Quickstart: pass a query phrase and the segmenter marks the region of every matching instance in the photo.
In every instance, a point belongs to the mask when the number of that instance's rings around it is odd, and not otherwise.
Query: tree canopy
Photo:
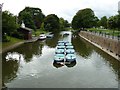
[[[98,26],[104,26],[102,27],[107,28],[107,18],[108,17],[104,16],[98,21]]]
[[[51,15],[46,16],[44,20],[44,28],[47,32],[48,31],[52,32],[59,31],[60,26],[59,19],[57,16],[58,15],[53,14],[49,14]]]
[[[6,32],[6,34],[10,34],[16,30],[17,29],[16,18],[16,17],[12,15],[14,14],[9,13],[11,12],[5,11],[3,12],[2,13],[2,32],[3,36]]]
[[[116,28],[120,29],[120,15],[114,15],[116,16],[111,16],[108,20],[108,27],[112,29],[118,29]]]
[[[45,17],[46,16],[42,13],[41,9],[37,8],[29,7],[25,7],[25,9],[24,9],[20,12],[18,17],[19,23],[20,25],[23,21],[25,25],[25,26],[30,28],[35,29],[37,28],[38,30],[40,28],[43,21]]]
[[[72,23],[72,28],[75,29],[85,28],[89,28],[95,26],[96,26],[96,22],[98,19],[95,15],[93,11],[94,10],[89,9],[91,8],[87,8],[85,9],[79,10],[73,18]]]
[[[60,26],[60,30],[65,30],[65,28],[70,27],[70,25],[68,21],[67,20],[63,20],[65,19],[61,17],[59,20]]]

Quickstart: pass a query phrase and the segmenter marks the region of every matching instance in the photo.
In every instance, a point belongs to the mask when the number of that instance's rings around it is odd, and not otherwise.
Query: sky
[[[94,12],[97,17],[100,18],[104,16],[110,17],[111,16],[118,14],[117,12],[118,10],[118,3],[120,0],[0,0],[0,4],[4,2],[2,10],[4,11],[7,10],[11,12],[12,14],[16,15],[26,7],[28,6],[31,7],[37,7],[41,9],[43,13],[47,16],[49,14],[56,14],[59,18],[62,17],[66,20],[68,20],[70,23],[72,20],[72,19],[74,16],[78,11],[79,10],[87,8],[91,8]]]

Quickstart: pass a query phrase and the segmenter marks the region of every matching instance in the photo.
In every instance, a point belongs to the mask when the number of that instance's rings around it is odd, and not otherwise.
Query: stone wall
[[[81,30],[80,35],[94,43],[95,43],[100,46],[104,49],[108,50],[107,51],[112,53],[119,57],[120,57],[120,41],[107,38],[100,36],[94,34],[89,32],[82,31]]]

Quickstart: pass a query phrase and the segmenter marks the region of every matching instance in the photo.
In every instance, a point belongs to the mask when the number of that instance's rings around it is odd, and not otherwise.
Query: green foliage
[[[6,36],[7,40],[11,39],[10,40],[9,42],[3,42],[2,44],[2,48],[3,50],[7,47],[11,46],[19,42],[22,42],[23,40],[12,37],[8,36]]]
[[[67,20],[65,20],[62,18],[59,19],[60,26],[60,30],[66,30],[66,28],[70,27],[70,25]]]
[[[44,21],[41,25],[41,26],[40,30],[45,31],[44,26]]]
[[[119,36],[120,32],[120,31],[119,31],[115,29],[103,29],[95,28],[91,28],[88,30],[92,32],[105,33],[112,36],[112,35],[117,36]],[[113,31],[114,31],[114,32],[113,33]]]
[[[59,19],[60,26],[60,30],[64,30],[65,28],[65,20],[62,18]]]
[[[12,15],[12,14],[7,11],[3,11],[5,12],[2,12],[2,35],[5,35],[5,33],[10,35],[10,34],[16,30],[17,29],[16,18],[16,17]]]
[[[120,24],[119,26],[120,22],[120,15],[115,15],[117,16],[111,16],[108,20],[108,27],[112,29],[120,28]]]
[[[102,26],[105,28],[107,28],[107,17],[105,16],[103,16],[99,22],[98,20],[98,25],[99,27]]]
[[[68,21],[66,19],[64,22],[65,29],[66,28],[70,27],[70,25]]]
[[[98,19],[99,18],[95,17],[94,13],[90,8],[86,8],[86,9],[79,10],[73,18],[72,23],[72,28],[75,29],[85,28],[89,28],[95,26],[96,26],[96,24]]]
[[[55,32],[59,31],[60,26],[59,19],[57,16],[58,15],[52,14],[51,14],[47,16],[44,21],[44,28],[46,31]]]
[[[23,22],[24,22],[26,27],[31,28],[35,30],[35,29],[39,29],[40,28],[43,21],[45,17],[46,16],[42,13],[41,9],[37,8],[30,7],[26,7],[26,8],[22,10],[19,14],[18,21],[19,19],[19,24],[21,24],[23,20]]]

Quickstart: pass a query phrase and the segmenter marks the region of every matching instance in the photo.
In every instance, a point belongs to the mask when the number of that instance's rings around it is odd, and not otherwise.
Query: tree
[[[16,18],[16,17],[12,15],[14,14],[9,13],[11,12],[5,11],[3,12],[2,13],[2,35],[5,35],[5,33],[9,35],[17,29]]]
[[[96,23],[97,17],[95,17],[95,15],[93,11],[89,8],[87,8],[85,9],[79,10],[73,18],[72,23],[72,28],[75,29],[85,28],[89,28],[95,26],[96,25],[95,21]]]
[[[111,29],[115,29],[119,27],[119,19],[118,21],[119,15],[115,15],[117,16],[111,16],[108,20],[108,27]]]
[[[48,31],[54,32],[59,31],[60,26],[59,19],[57,16],[58,15],[52,14],[51,14],[47,16],[46,17],[44,20],[44,28],[47,32]]]
[[[98,23],[99,23],[99,26],[104,26],[102,27],[107,28],[107,17],[105,16],[104,15]]]
[[[26,8],[22,10],[19,14],[18,21],[19,19],[19,24],[23,23],[22,22],[22,20],[25,24],[25,26],[31,28],[35,30],[36,28],[39,29],[40,28],[43,21],[45,17],[46,16],[42,13],[41,9],[37,8],[29,7],[24,7]]]
[[[68,21],[66,20],[64,21],[65,25],[64,23],[65,27],[70,27],[70,25]]]
[[[60,29],[63,30],[65,30],[65,20],[62,18],[60,18],[59,21],[60,25]]]
[[[60,30],[64,30],[68,27],[70,27],[70,25],[67,20],[65,20],[62,18],[59,19],[60,26]]]

